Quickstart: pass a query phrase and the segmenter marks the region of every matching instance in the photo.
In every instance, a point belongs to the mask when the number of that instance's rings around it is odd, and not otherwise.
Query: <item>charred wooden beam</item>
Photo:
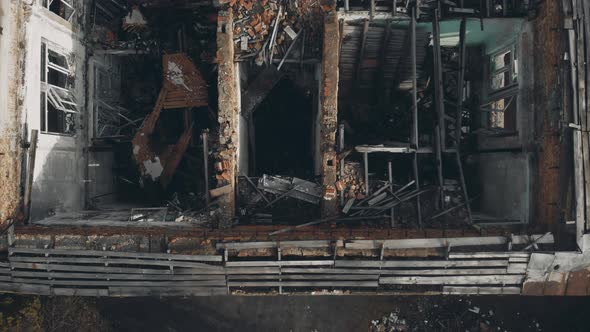
[[[418,149],[418,113],[417,90],[418,89],[417,82],[417,72],[416,37],[416,24],[415,9],[413,8],[411,12],[411,23],[410,25],[411,43],[412,83],[412,118],[413,124],[412,128],[411,137],[412,144],[415,149]]]
[[[446,151],[446,145],[445,140],[446,136],[444,112],[444,97],[442,77],[442,60],[440,38],[439,11],[435,9],[433,12],[433,19],[432,23],[433,27],[433,60],[434,68],[433,66],[434,86],[435,92],[434,96],[435,102],[435,107],[438,117],[439,135],[440,133],[439,142],[442,151]]]
[[[34,171],[36,155],[38,139],[38,130],[32,130],[31,135],[30,141],[28,149],[28,153],[25,184],[24,203],[24,221],[27,222],[29,221],[30,212],[31,204],[31,197],[33,185]]]
[[[189,145],[190,141],[192,137],[193,130],[192,126],[187,130],[185,131],[179,140],[174,146],[171,151],[169,158],[165,159],[164,168],[160,177],[160,182],[165,188],[169,184],[185,152]]]
[[[179,141],[174,145],[166,148],[164,153],[157,153],[152,149],[151,136],[155,129],[158,120],[163,109],[189,108],[207,106],[208,102],[207,87],[200,73],[192,61],[185,53],[164,55],[163,60],[164,82],[152,112],[149,114],[132,140],[133,148],[133,157],[139,168],[142,176],[153,181],[157,180],[165,187],[169,184],[177,167],[185,152],[192,136],[192,126],[186,130]]]

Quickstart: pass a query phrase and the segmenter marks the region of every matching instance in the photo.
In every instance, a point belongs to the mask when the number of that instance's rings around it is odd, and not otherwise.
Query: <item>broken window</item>
[[[75,114],[78,113],[77,107],[70,82],[70,78],[72,75],[66,56],[47,45],[44,41],[41,47],[41,130],[45,132],[67,134],[73,134],[75,131]]]
[[[487,116],[487,127],[490,129],[500,130],[508,132],[517,132],[517,118],[516,114],[517,110],[518,88],[518,62],[515,45],[508,48],[491,56],[490,72],[491,84],[490,94],[488,98],[489,102],[483,106],[482,111],[486,112]]]
[[[509,49],[501,52],[491,57],[491,87],[493,91],[509,87],[517,83],[518,75],[518,71],[517,67],[518,61],[514,46]]]
[[[502,98],[491,103],[489,113],[489,128],[494,129],[502,129],[513,132],[517,130],[516,125],[516,112],[517,96],[514,96],[506,98]]]
[[[50,11],[70,22],[74,16],[75,10],[73,4],[73,0],[43,0],[42,5]]]

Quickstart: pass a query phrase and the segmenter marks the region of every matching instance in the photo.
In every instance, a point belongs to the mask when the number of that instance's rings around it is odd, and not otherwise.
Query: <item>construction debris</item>
[[[315,204],[319,204],[322,194],[322,187],[318,184],[293,177],[293,178],[265,175],[259,180],[258,188],[266,192],[279,195],[275,200],[276,201],[284,196]],[[267,204],[272,205],[273,201]]]
[[[154,151],[150,142],[150,137],[156,128],[157,122],[163,109],[174,109],[207,106],[208,102],[206,84],[193,62],[187,55],[180,53],[176,54],[165,55],[163,59],[164,73],[164,83],[152,112],[148,116],[133,139],[133,156],[144,178],[153,181],[159,181],[164,188],[169,184],[190,142],[192,135],[192,125],[188,126],[175,145],[170,145],[161,151]]]
[[[364,199],[365,186],[361,164],[359,162],[345,161],[341,176],[339,180],[336,184],[337,191],[344,193],[344,200],[355,199]]]
[[[309,38],[303,40],[300,36],[305,28],[319,24],[319,20],[313,20],[312,16],[320,13],[319,1],[312,2],[304,0],[291,1],[283,3],[277,0],[256,1],[252,0],[232,0],[229,4],[234,14],[234,40],[236,60],[254,60],[258,65],[273,63],[273,58],[277,61],[285,60],[289,53],[289,49],[294,47],[298,39],[302,39],[301,45],[309,41],[318,40],[320,28],[308,29],[312,33],[306,34]],[[319,47],[315,47],[316,52]]]
[[[368,196],[361,200],[357,201],[353,201],[353,203],[349,200],[343,209],[343,213],[348,214],[352,217],[364,217],[385,216],[394,213],[393,209],[404,203],[409,202],[413,198],[418,197],[431,189],[426,189],[416,190],[414,186],[414,181],[411,182],[403,186],[399,186],[395,189],[389,182],[382,183],[378,189]]]
[[[382,332],[405,331],[409,331],[409,326],[405,319],[400,318],[398,313],[391,312],[389,316],[385,316],[380,320],[375,320],[371,321],[371,327],[370,332]]]

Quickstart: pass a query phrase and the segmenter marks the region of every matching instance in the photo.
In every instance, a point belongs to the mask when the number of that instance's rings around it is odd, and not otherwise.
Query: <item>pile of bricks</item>
[[[340,192],[344,192],[345,201],[351,198],[360,199],[364,198],[365,185],[363,179],[363,173],[362,168],[360,163],[356,162],[350,162],[346,161],[344,166],[343,175],[340,179],[336,184],[336,189]]]
[[[288,48],[302,30],[304,20],[301,16],[301,11],[297,1],[291,1],[284,3],[278,0],[232,0],[229,4],[233,12],[234,22],[233,26],[235,53],[236,60],[242,60],[255,59],[257,64],[267,63],[272,59],[280,59],[285,55]]]

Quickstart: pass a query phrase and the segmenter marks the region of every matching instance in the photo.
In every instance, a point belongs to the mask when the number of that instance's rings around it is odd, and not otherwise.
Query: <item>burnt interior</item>
[[[174,199],[179,206],[205,207],[205,200],[200,193],[204,192],[202,140],[200,136],[202,131],[216,128],[217,80],[213,58],[215,51],[215,8],[206,6],[198,10],[188,10],[182,6],[151,4],[140,6],[127,6],[121,2],[102,1],[92,12],[92,30],[96,38],[95,52],[116,58],[120,63],[120,96],[115,103],[125,109],[124,116],[131,121],[120,121],[116,135],[94,135],[93,148],[113,151],[115,162],[113,173],[116,191],[111,198],[118,203],[140,206],[161,206]],[[182,107],[163,110],[156,123],[154,132],[150,136],[149,148],[160,153],[165,147],[175,144],[186,129],[192,128],[193,134],[169,185],[164,188],[160,184],[142,178],[133,156],[132,138],[147,116],[153,109],[163,85],[164,74],[162,63],[163,54],[185,53],[193,62],[206,82],[209,105],[197,107]],[[126,17],[134,12],[140,13],[144,22],[140,24],[126,25]],[[121,56],[111,50],[128,50],[128,55]],[[102,196],[90,201],[99,205]]]
[[[491,1],[489,8],[482,8],[480,1],[464,1],[461,7],[445,4],[439,10],[428,3],[416,9],[411,1],[398,1],[395,9],[390,2],[376,1],[373,10],[366,1],[338,1],[340,40],[336,144],[330,147],[337,155],[326,165],[338,168],[335,195],[340,215],[330,219],[377,227],[460,229],[488,223],[527,229],[531,214],[529,181],[516,181],[521,196],[504,198],[494,182],[509,184],[512,178],[531,177],[531,156],[525,148],[533,135],[522,106],[531,96],[521,94],[521,56],[530,56],[523,41],[528,9],[525,1]],[[119,101],[131,122],[112,136],[94,137],[93,148],[112,150],[115,156],[116,202],[148,206],[168,206],[180,214],[184,211],[210,211],[218,208],[216,193],[235,180],[235,223],[299,224],[319,219],[326,196],[321,159],[327,139],[321,131],[320,109],[323,96],[321,81],[324,13],[316,2],[285,3],[272,1],[267,8],[257,3],[233,2],[220,8],[233,14],[232,24],[236,86],[241,104],[240,114],[228,130],[218,114],[218,64],[216,38],[218,8],[187,2],[172,4],[149,2],[121,11],[116,20],[107,20],[99,8],[93,12],[96,51],[121,60],[121,97]],[[134,157],[132,140],[156,104],[166,78],[162,57],[176,53],[187,54],[207,84],[208,100],[207,106],[163,109],[149,138],[151,151],[164,157],[191,127],[192,136],[166,186],[151,178]],[[229,141],[238,156],[235,165],[227,164],[220,152]],[[129,25],[126,17],[140,15],[145,22]],[[491,207],[517,201],[511,208],[515,213]],[[206,160],[201,133],[208,130]],[[411,50],[412,38],[417,50],[414,59]],[[279,24],[275,20],[278,12],[284,13]],[[412,29],[412,7],[417,19]],[[439,32],[433,31],[436,14]],[[285,188],[277,188],[279,181],[286,181]],[[117,50],[129,53],[123,56],[117,55]],[[413,62],[417,73],[413,83]]]

